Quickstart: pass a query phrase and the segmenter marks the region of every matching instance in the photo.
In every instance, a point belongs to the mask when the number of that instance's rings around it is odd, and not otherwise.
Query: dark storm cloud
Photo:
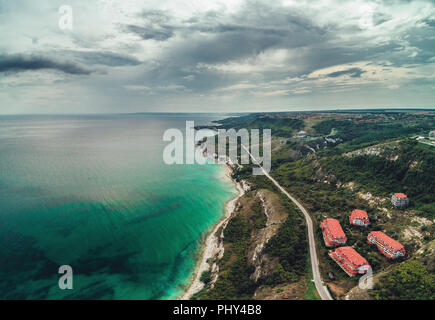
[[[365,71],[359,68],[351,68],[346,70],[333,72],[326,75],[326,77],[333,77],[331,78],[339,77],[343,75],[349,75],[350,77],[357,78],[361,77],[361,76]]]
[[[77,75],[90,75],[93,71],[75,62],[67,61],[62,62],[45,56],[31,55],[23,55],[19,54],[9,55],[2,54],[0,57],[0,72],[6,72],[10,71],[14,72],[25,71],[32,71],[44,69],[50,69],[60,71],[68,74]]]
[[[295,14],[290,10],[282,8],[277,8],[262,4],[255,6],[247,6],[238,14],[227,17],[218,12],[207,12],[178,24],[174,22],[175,18],[163,13],[154,11],[143,13],[144,25],[126,25],[128,31],[135,33],[146,40],[167,41],[176,35],[185,40],[172,47],[170,51],[166,53],[168,60],[176,61],[180,64],[215,63],[238,59],[260,53],[270,48],[296,48],[319,42],[323,42],[330,37],[326,31],[314,26],[309,19]]]
[[[189,46],[183,45],[173,48],[169,55],[180,61],[180,63],[185,64],[206,63],[211,64],[225,62],[231,60],[235,60],[263,52],[267,49],[278,45],[282,40],[280,36],[272,35],[267,35],[259,33],[246,31],[244,32],[234,32],[223,35],[217,35],[212,37],[204,36],[200,36],[192,41]]]
[[[433,72],[435,59],[434,18],[435,6],[419,1],[392,0],[384,1],[362,1],[352,4],[339,0],[313,4],[309,0],[279,2],[262,0],[229,1],[200,3],[196,1],[168,1],[163,4],[153,4],[139,1],[131,6],[120,0],[108,1],[114,5],[94,13],[94,6],[83,0],[79,0],[88,11],[74,7],[75,23],[73,32],[61,32],[53,29],[57,15],[51,4],[40,12],[53,11],[50,19],[25,19],[15,0],[9,18],[9,31],[4,33],[6,38],[0,44],[0,52],[32,52],[43,58],[1,57],[0,72],[10,71],[50,69],[62,71],[66,74],[99,74],[87,78],[86,82],[70,77],[54,81],[61,86],[80,81],[76,88],[94,89],[89,96],[112,96],[113,110],[126,105],[119,100],[126,99],[133,105],[136,98],[141,106],[145,96],[158,109],[162,105],[176,109],[174,101],[181,101],[190,108],[199,108],[201,99],[207,105],[220,105],[228,101],[249,107],[245,99],[251,94],[257,99],[273,100],[277,105],[290,97],[297,102],[324,94],[323,87],[350,87],[345,94],[352,97],[354,87],[365,91],[372,84],[387,97],[393,93],[392,88],[404,89],[413,84],[429,89],[433,85],[431,81],[422,81]],[[8,35],[25,29],[23,34],[26,39]],[[17,83],[16,79],[1,77],[4,83]],[[33,13],[41,6],[34,4],[26,10]],[[349,101],[360,101],[361,90]],[[23,76],[19,80],[27,83],[33,79]],[[372,15],[365,15],[366,10],[374,10]]]
[[[402,66],[413,62],[417,63],[430,62],[433,50],[433,39],[429,36],[431,32],[431,21],[425,21],[426,27],[417,27],[413,30],[409,30],[410,35],[405,42],[400,38],[396,38],[370,43],[371,35],[364,35],[357,23],[352,26],[345,26],[339,23],[331,23],[320,26],[314,18],[305,12],[267,2],[247,1],[239,10],[231,14],[218,10],[199,13],[185,20],[181,20],[167,12],[150,10],[142,12],[143,23],[126,26],[125,30],[135,33],[145,40],[151,40],[164,45],[165,49],[160,55],[155,66],[141,79],[148,87],[178,85],[184,86],[193,92],[202,93],[218,88],[228,87],[248,78],[255,83],[279,82],[286,78],[305,77],[316,70],[363,61],[389,61],[391,65]],[[287,51],[287,59],[280,62],[284,67],[279,69],[258,68],[259,71],[249,75],[243,72],[237,72],[237,64],[261,63],[256,59],[263,53],[282,49]],[[353,78],[361,78],[365,72],[363,69],[350,67],[326,75],[325,78],[336,78],[346,75]],[[372,24],[379,27],[393,19],[390,13],[374,11]],[[219,67],[230,63],[236,66],[233,72],[222,71]],[[410,48],[404,48],[406,44],[418,47],[418,55],[410,59],[409,55],[414,54]],[[356,35],[345,40],[341,37],[345,32]]]
[[[215,25],[211,25],[207,23],[202,24],[197,24],[184,28],[184,32],[198,32],[210,34],[235,33],[258,33],[267,35],[272,36],[277,36],[284,37],[288,35],[288,29],[281,28],[273,28],[249,26],[233,24],[226,24],[218,23]]]
[[[73,56],[74,58],[87,65],[93,65],[98,64],[112,67],[121,66],[135,66],[140,64],[141,62],[135,58],[130,56],[116,53],[112,52],[107,52],[103,51],[99,52],[71,51],[64,51],[58,53],[69,56]]]
[[[144,25],[127,25],[126,27],[127,31],[132,32],[138,35],[145,40],[149,40],[164,41],[169,39],[173,37],[177,28],[169,23],[171,18],[168,14],[162,11],[156,10],[150,10],[148,11],[143,11],[140,15],[144,21]]]
[[[174,36],[174,30],[172,27],[164,26],[160,26],[159,28],[149,27],[144,27],[132,25],[127,26],[127,27],[131,32],[135,33],[145,40],[149,40],[152,39],[158,41],[164,41]]]
[[[345,62],[358,61],[364,52],[360,49],[351,47],[345,49],[328,45],[328,41],[335,38],[333,30],[323,29],[314,25],[310,19],[302,16],[289,9],[261,4],[255,6],[246,6],[236,14],[229,16],[214,11],[203,13],[180,23],[174,17],[156,11],[143,12],[144,22],[142,26],[129,25],[127,30],[135,33],[147,40],[151,39],[161,42],[168,41],[169,48],[160,56],[160,63],[154,69],[150,70],[143,80],[149,87],[156,83],[165,85],[174,84],[187,86],[191,90],[195,92],[203,92],[226,86],[234,82],[242,81],[245,75],[235,73],[231,74],[223,74],[216,70],[205,68],[197,68],[201,64],[212,66],[218,64],[237,61],[247,58],[252,58],[270,49],[300,49],[316,47],[312,50],[308,50],[302,55],[297,55],[288,63],[293,65],[293,74],[286,70],[275,70],[271,72],[263,71],[263,80],[270,81],[282,79],[286,77],[307,74],[317,69]],[[195,74],[194,80],[186,80],[190,71]],[[169,42],[176,37],[181,41]]]

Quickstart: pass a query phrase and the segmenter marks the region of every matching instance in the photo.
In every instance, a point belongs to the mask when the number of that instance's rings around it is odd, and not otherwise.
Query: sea
[[[126,115],[36,115],[0,116],[0,299],[114,299],[119,300],[142,299],[175,299],[182,294],[191,281],[205,235],[224,214],[225,203],[237,194],[236,188],[225,175],[225,169],[220,165],[167,165],[163,160],[163,149],[169,144],[162,139],[165,130],[172,128],[184,130],[187,121],[195,121],[195,125],[206,125],[225,116],[210,114],[130,114]],[[72,268],[72,289],[61,289],[59,283],[63,275],[58,269],[66,264]]]

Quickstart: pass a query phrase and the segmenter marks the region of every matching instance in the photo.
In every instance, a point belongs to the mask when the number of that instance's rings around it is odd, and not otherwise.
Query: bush
[[[210,283],[211,279],[211,272],[212,271],[209,270],[205,271],[201,274],[200,281],[203,282],[206,286]]]

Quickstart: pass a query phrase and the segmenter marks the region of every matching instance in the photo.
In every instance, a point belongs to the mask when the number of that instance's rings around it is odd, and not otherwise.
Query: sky
[[[243,112],[375,108],[435,108],[435,1],[403,0],[368,1],[308,0],[258,1],[246,0],[128,0],[60,0],[0,0],[0,114],[53,113],[203,112]]]

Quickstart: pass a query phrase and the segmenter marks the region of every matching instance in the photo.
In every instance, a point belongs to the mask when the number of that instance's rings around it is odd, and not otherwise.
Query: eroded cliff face
[[[211,271],[208,278],[204,293],[200,295],[198,299],[212,299],[245,298],[250,299],[255,298],[267,299],[272,297],[279,298],[282,294],[284,299],[292,299],[294,295],[293,291],[298,292],[298,296],[302,298],[305,287],[303,278],[296,275],[289,277],[282,281],[276,281],[276,277],[285,273],[288,276],[280,263],[280,257],[267,254],[269,241],[278,235],[281,227],[285,224],[289,217],[289,208],[284,205],[280,196],[272,191],[264,189],[247,191],[237,202],[229,220],[216,233],[219,249],[213,259],[210,259]]]
[[[267,220],[264,227],[260,229],[255,229],[252,235],[251,234],[252,243],[248,252],[248,261],[255,266],[255,270],[251,277],[251,279],[257,282],[259,278],[269,276],[273,271],[278,261],[277,257],[270,257],[268,254],[264,253],[264,248],[270,239],[277,234],[280,226],[287,218],[288,214],[278,206],[276,206],[276,202],[278,202],[277,196],[266,190],[258,190],[254,198],[261,203],[261,209]]]
[[[253,223],[251,233],[249,237],[249,244],[246,255],[248,264],[254,266],[255,270],[249,277],[256,283],[260,277],[267,277],[272,273],[278,262],[278,258],[269,256],[264,250],[269,240],[276,235],[282,223],[287,219],[288,215],[285,209],[281,206],[279,198],[277,195],[267,190],[262,189],[251,193],[245,194],[236,204],[232,217],[239,216],[248,221],[252,220],[260,222]],[[227,222],[219,232],[219,253],[215,256],[215,260],[212,265],[212,279],[210,284],[212,289],[219,276],[219,269],[220,261],[224,256],[225,250],[225,246],[229,247],[229,244],[225,242],[224,231],[228,223]]]

